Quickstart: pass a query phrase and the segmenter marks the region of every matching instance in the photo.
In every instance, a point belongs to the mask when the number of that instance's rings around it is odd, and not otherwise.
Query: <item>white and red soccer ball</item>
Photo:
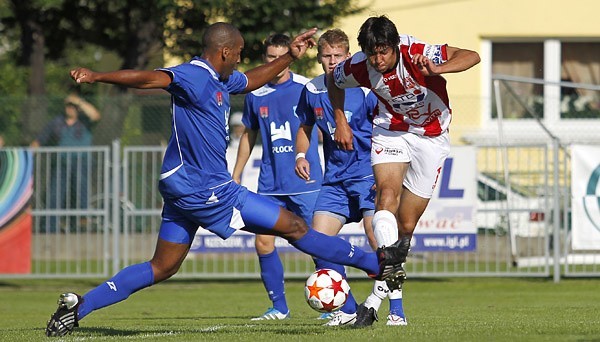
[[[310,307],[315,310],[321,312],[331,312],[338,309],[344,305],[348,297],[350,290],[350,288],[346,280],[337,271],[330,269],[322,269],[316,271],[308,277],[305,287],[305,297]]]

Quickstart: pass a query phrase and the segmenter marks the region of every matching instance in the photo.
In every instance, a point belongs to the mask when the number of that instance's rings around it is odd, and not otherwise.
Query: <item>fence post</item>
[[[554,161],[553,166],[553,213],[553,250],[554,266],[553,279],[555,283],[559,283],[561,278],[560,271],[560,255],[561,257],[560,248],[560,209],[559,176],[559,150],[560,144],[558,138],[553,137],[553,157]]]
[[[121,181],[120,172],[121,168],[120,161],[120,139],[115,139],[112,143],[112,178],[111,176],[112,192],[111,200],[112,206],[112,230],[113,244],[112,267],[112,274],[115,274],[120,268],[120,223],[120,179]]]

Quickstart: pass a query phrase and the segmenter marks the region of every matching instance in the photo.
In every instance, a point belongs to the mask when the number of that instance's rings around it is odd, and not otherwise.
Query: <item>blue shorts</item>
[[[275,224],[279,216],[280,207],[266,197],[254,193],[242,186],[232,181],[220,186],[176,199],[164,199],[161,225],[159,235],[161,239],[175,243],[190,244],[193,240],[197,229],[201,227],[210,231],[224,239],[232,235],[236,230],[241,229],[257,233],[268,234]]]
[[[321,189],[319,197],[315,206],[315,211],[321,211],[334,213],[343,216],[347,219],[346,223],[362,221],[364,211],[372,211],[376,208],[374,203],[376,191],[373,189],[374,181],[373,175],[362,179],[352,179],[332,184],[323,185]]]
[[[319,191],[315,191],[313,192],[300,194],[290,195],[262,195],[272,200],[276,204],[285,208],[304,219],[304,220],[310,227],[312,224],[312,220],[315,204],[319,195]]]

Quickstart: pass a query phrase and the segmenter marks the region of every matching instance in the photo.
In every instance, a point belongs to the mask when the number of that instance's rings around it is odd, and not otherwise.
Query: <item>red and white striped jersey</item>
[[[429,58],[434,64],[440,64],[447,61],[447,45],[433,45],[420,41],[411,35],[400,35],[399,54],[399,60],[396,67],[388,73],[383,74],[377,71],[368,63],[367,56],[362,52],[355,53],[352,57],[337,65],[334,71],[335,84],[341,89],[360,86],[372,89],[379,100],[379,111],[372,123],[386,129],[396,131],[406,131],[420,135],[429,136],[438,136],[447,130],[451,120],[451,111],[446,86],[446,80],[441,76],[423,76],[416,66],[410,61],[415,54],[421,54]]]

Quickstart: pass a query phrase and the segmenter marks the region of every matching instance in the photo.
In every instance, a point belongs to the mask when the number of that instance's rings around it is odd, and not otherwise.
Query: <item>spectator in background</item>
[[[88,207],[88,152],[63,151],[51,158],[50,191],[46,196],[46,208],[51,209],[84,209]],[[65,98],[64,103],[65,107],[63,115],[58,116],[49,122],[30,146],[36,148],[40,146],[73,147],[83,147],[92,145],[92,127],[101,117],[100,112],[91,104],[79,96],[72,93]],[[56,216],[48,228],[52,233],[58,229]]]

